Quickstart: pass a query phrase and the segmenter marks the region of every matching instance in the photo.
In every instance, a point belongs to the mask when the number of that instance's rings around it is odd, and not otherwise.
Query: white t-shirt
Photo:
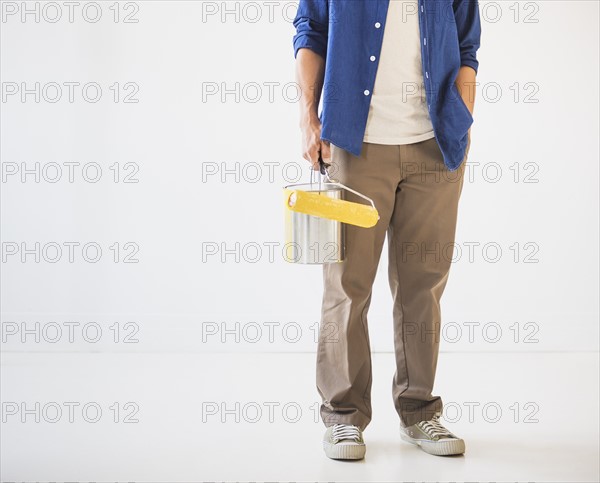
[[[421,51],[421,40],[417,0],[390,0],[384,32],[382,48],[370,105],[364,140],[366,142],[382,144],[408,144],[422,141],[435,137],[428,110],[422,70]]]

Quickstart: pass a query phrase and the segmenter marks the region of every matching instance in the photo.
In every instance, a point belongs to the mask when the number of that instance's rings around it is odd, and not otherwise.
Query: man
[[[327,428],[323,442],[326,455],[335,459],[363,459],[366,449],[362,433],[371,420],[371,362],[367,320],[373,282],[387,231],[389,251],[389,278],[394,304],[393,314],[396,369],[391,391],[400,420],[401,438],[434,455],[464,454],[466,443],[439,423],[443,407],[441,397],[432,395],[438,355],[441,317],[440,300],[448,278],[456,228],[457,210],[469,148],[481,28],[477,0],[301,0],[294,22],[296,30],[293,40],[297,80],[303,92],[300,103],[303,156],[318,170],[320,156],[338,180],[373,199],[381,217],[376,226],[369,229],[346,225],[346,261],[323,266],[324,291],[317,359],[317,387],[322,400],[320,413]],[[346,199],[361,202],[351,192]],[[320,116],[317,108],[322,97],[323,105]]]

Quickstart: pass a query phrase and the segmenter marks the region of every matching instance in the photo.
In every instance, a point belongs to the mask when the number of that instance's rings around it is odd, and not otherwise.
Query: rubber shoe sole
[[[359,460],[364,458],[366,451],[366,444],[333,444],[323,440],[323,446],[326,456],[332,459],[347,460]]]
[[[402,432],[400,435],[402,440],[421,447],[422,450],[429,454],[440,456],[448,456],[461,454],[465,453],[465,442],[461,439],[449,439],[445,440],[443,439],[437,442],[430,442],[430,441],[414,439]]]

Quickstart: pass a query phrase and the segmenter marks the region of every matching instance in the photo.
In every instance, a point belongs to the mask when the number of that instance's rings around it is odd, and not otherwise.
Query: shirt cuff
[[[310,36],[311,35],[299,35],[294,38],[294,58],[296,58],[298,51],[302,48],[307,48],[313,51],[325,59],[326,59],[326,47],[323,46],[322,43]]]
[[[479,63],[476,59],[468,58],[464,58],[462,59],[461,60],[461,66],[468,66],[474,69],[477,75]]]

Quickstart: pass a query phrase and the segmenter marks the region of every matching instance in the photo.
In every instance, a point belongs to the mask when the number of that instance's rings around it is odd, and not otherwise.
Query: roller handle
[[[328,168],[332,165],[324,162],[321,152],[319,150],[318,161],[319,167],[318,171],[322,177],[324,177],[325,181],[332,183],[336,183],[336,181],[330,178]],[[313,183],[313,174],[317,171],[311,167],[310,176],[310,180],[311,186]],[[322,179],[321,177],[318,178],[319,190],[321,185]]]
[[[374,202],[372,199],[346,186],[338,181],[331,178],[327,169],[331,166],[331,164],[325,163],[322,158],[320,151],[319,154],[319,159],[320,173],[325,176],[326,181],[330,183],[341,187],[349,191],[366,200],[371,204],[372,208],[376,210]],[[311,184],[312,182],[312,171],[311,173]]]
[[[325,163],[322,156],[320,151],[318,160],[319,164],[319,172],[324,176],[326,181],[331,184],[336,185],[348,191],[353,193],[369,202],[374,210],[376,209],[374,202],[372,199],[352,189],[336,180],[332,179],[329,175],[327,169],[332,165],[328,163]],[[310,173],[310,184],[313,185],[313,172],[316,171],[311,168]],[[291,185],[287,188],[294,186],[295,185]],[[322,181],[319,179],[319,183]]]
[[[328,175],[327,169],[332,165],[328,163],[325,163],[323,159],[320,150],[319,152],[319,156],[318,160],[319,164],[319,170],[322,175]]]

